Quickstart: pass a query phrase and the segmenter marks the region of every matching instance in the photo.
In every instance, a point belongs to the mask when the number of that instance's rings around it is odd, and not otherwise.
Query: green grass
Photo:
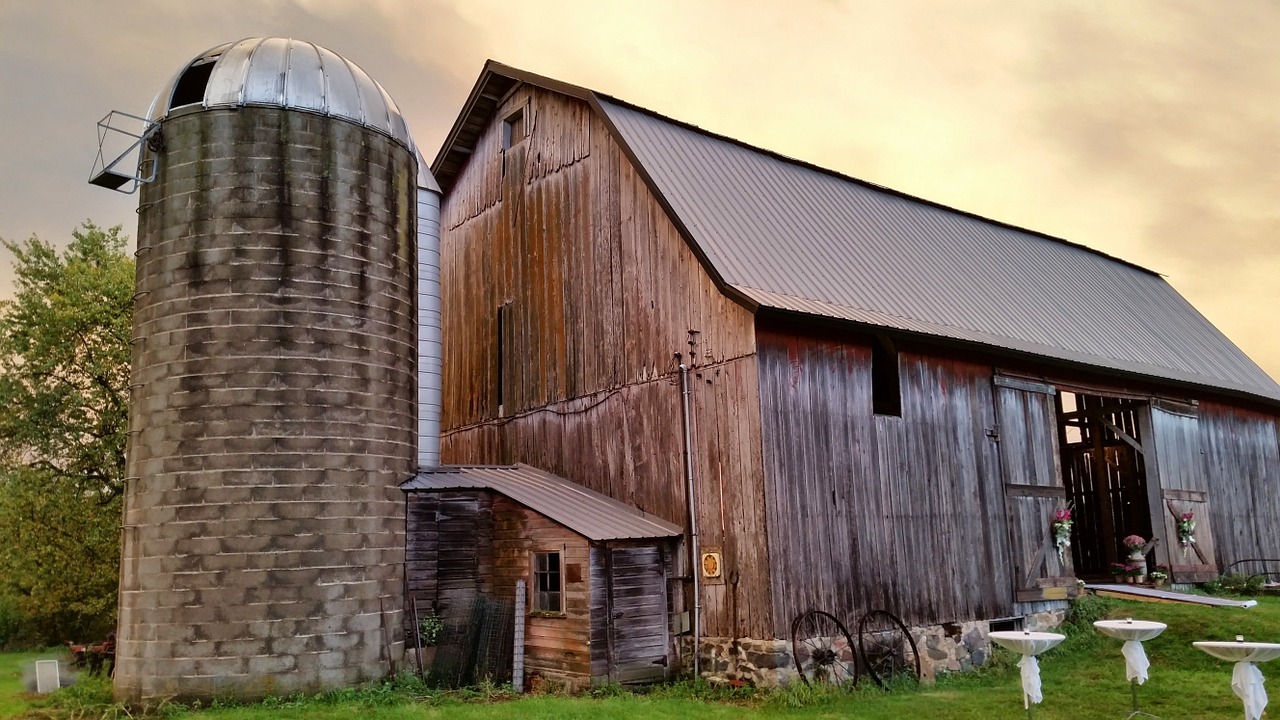
[[[34,661],[41,659],[50,659],[66,657],[59,648],[46,651],[0,653],[0,718],[13,717],[28,707],[31,696],[27,695],[24,686],[24,673],[33,673]]]
[[[493,688],[456,693],[433,692],[410,680],[307,698],[285,698],[254,705],[199,708],[164,707],[157,715],[178,720],[321,720],[345,718],[364,720],[487,720],[501,718],[584,720],[718,720],[726,718],[895,720],[906,717],[984,720],[1025,719],[1014,655],[998,648],[989,665],[977,671],[943,678],[932,686],[886,693],[865,685],[851,692],[798,687],[784,691],[720,690],[701,683],[682,683],[636,694],[609,687],[583,698],[549,695],[515,698]],[[1250,640],[1280,641],[1280,599],[1267,597],[1251,610],[1168,604],[1146,604],[1093,598],[1076,606],[1074,617],[1064,628],[1069,640],[1041,657],[1045,701],[1034,710],[1037,720],[1110,720],[1127,715],[1130,699],[1119,642],[1099,635],[1090,626],[1094,619],[1131,617],[1167,622],[1170,629],[1145,645],[1152,664],[1150,680],[1138,690],[1142,709],[1162,717],[1234,720],[1242,715],[1241,705],[1230,689],[1231,666],[1192,648],[1193,640],[1230,640],[1240,633]],[[36,653],[0,655],[0,717],[47,718],[128,718],[123,708],[112,704],[109,685],[92,679],[47,700],[21,696],[21,666],[39,657]],[[1262,666],[1280,677],[1280,662]]]

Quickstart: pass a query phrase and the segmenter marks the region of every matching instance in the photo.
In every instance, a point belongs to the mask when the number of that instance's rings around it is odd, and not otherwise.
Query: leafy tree
[[[33,237],[22,244],[2,243],[15,255],[16,293],[14,299],[0,303],[0,405],[9,411],[0,414],[0,448],[19,458],[24,466],[44,472],[58,481],[109,500],[123,490],[125,441],[127,437],[131,315],[135,263],[124,251],[125,240],[118,226],[105,230],[86,222],[61,254],[50,244]]]
[[[19,614],[27,641],[44,642],[99,636],[114,623],[119,546],[120,496],[124,486],[124,463],[128,416],[129,363],[134,266],[119,227],[104,229],[86,221],[63,251],[35,237],[21,244],[2,242],[14,254],[15,296],[0,304],[0,408],[0,520],[0,604]]]
[[[0,638],[3,644],[45,646],[69,640],[98,641],[114,628],[118,585],[120,502],[116,499],[104,503],[100,498],[58,486],[45,472],[19,467],[0,475],[0,604],[7,604],[15,615],[9,638]]]

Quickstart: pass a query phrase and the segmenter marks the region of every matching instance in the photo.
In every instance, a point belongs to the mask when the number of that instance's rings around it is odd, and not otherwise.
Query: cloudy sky
[[[595,89],[719,133],[952,206],[1078,242],[1158,271],[1272,375],[1280,378],[1280,93],[1280,4],[1274,0],[956,1],[733,0],[617,2],[610,0],[275,0],[196,2],[161,0],[2,0],[0,18],[0,238],[62,240],[85,218],[135,232],[135,198],[86,185],[97,145],[94,123],[112,108],[142,114],[159,88],[190,59],[210,46],[247,36],[282,35],[314,41],[348,57],[384,85],[400,106],[428,160],[433,156],[487,58]],[[0,258],[0,295],[9,292],[8,258]]]

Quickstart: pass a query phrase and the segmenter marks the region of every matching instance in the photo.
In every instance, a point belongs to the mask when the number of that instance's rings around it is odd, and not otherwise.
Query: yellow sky
[[[432,158],[486,58],[589,87],[725,135],[955,207],[1069,239],[1156,270],[1274,377],[1280,377],[1280,344],[1273,316],[1280,308],[1280,46],[1280,4],[1272,0],[1071,2],[889,0],[885,2],[697,0],[673,2],[438,0],[220,0],[214,4],[157,0],[4,0],[0,13],[0,237],[61,239],[84,217],[134,230],[134,199],[85,184],[96,146],[93,123],[112,108],[142,113],[161,85],[189,59],[209,46],[251,35],[284,35],[310,40],[344,54],[381,82],[404,110],[423,153]]]

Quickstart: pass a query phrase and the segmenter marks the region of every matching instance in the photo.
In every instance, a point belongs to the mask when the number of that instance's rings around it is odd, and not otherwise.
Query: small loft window
[[[561,552],[539,552],[534,554],[532,611],[536,612],[563,613],[563,576],[561,570]]]
[[[887,338],[877,337],[873,343],[872,364],[872,401],[874,414],[901,417],[902,407],[898,352]]]
[[[210,79],[212,71],[216,63],[217,57],[205,59],[188,67],[176,83],[169,105],[169,110],[188,105],[198,104],[203,101],[206,87]]]
[[[510,115],[503,121],[502,132],[502,145],[503,151],[522,141],[526,136],[526,131],[524,119],[524,109],[515,112]]]

